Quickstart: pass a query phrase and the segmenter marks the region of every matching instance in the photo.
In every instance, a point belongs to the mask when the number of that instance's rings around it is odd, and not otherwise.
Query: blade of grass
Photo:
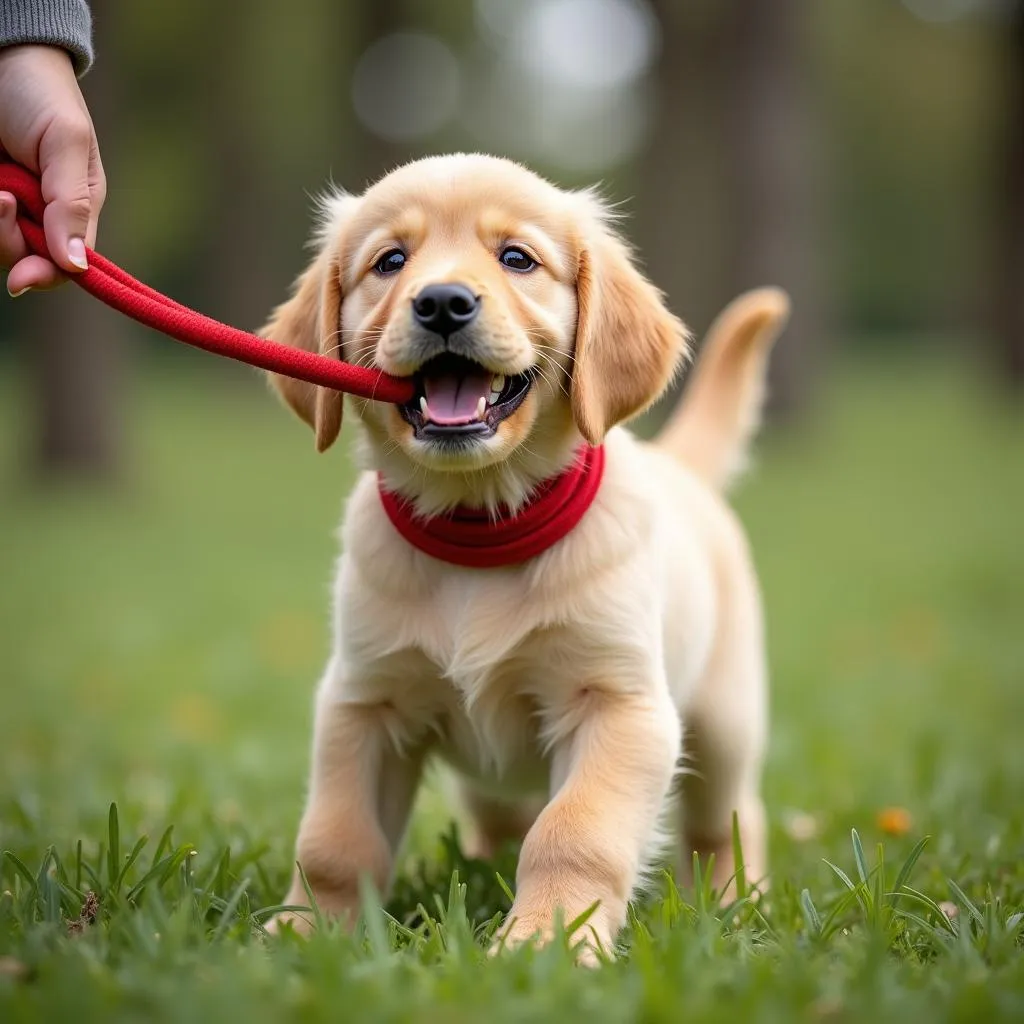
[[[119,892],[129,872],[139,857],[142,851],[148,842],[148,836],[141,836],[135,844],[118,874],[114,884],[112,888],[115,893]]]
[[[914,923],[927,934],[934,937],[945,944],[949,941],[950,933],[939,928],[919,915],[909,911],[897,908],[893,911],[898,916]],[[955,935],[955,931],[951,934]]]
[[[859,886],[843,893],[830,909],[822,923],[821,935],[822,939],[829,939],[842,925],[841,918],[852,903],[860,901]]]
[[[192,846],[184,845],[154,864],[143,877],[128,891],[127,898],[129,902],[134,902],[155,882],[158,887],[164,884],[192,851]]]
[[[213,932],[210,940],[211,944],[217,944],[223,938],[234,921],[238,905],[242,900],[250,883],[249,878],[243,878],[235,888],[226,902],[217,925]]]
[[[509,900],[510,906],[514,903],[514,894],[512,890],[508,885],[500,873],[496,872],[495,876],[497,883],[508,900]]]
[[[841,868],[824,858],[823,861],[836,875],[844,885],[848,889],[852,892],[857,892],[858,887]]]
[[[81,865],[82,870],[88,877],[90,887],[97,892],[103,891],[103,884],[99,876],[99,872],[90,865],[87,860],[82,860]]]
[[[868,879],[868,872],[862,844],[858,833],[856,829],[851,829],[851,835],[854,857],[858,873],[861,882],[866,884]]]
[[[883,908],[887,905],[883,897],[885,890],[885,864],[883,843],[878,843],[877,848],[877,863],[874,872],[874,883],[872,893],[872,923],[876,926],[884,922]]]
[[[314,917],[315,925],[317,931],[322,931],[324,924],[324,917],[317,904],[312,889],[303,869],[300,864],[296,861],[296,869],[299,875],[301,883],[309,901],[309,905],[306,909],[312,913]]]
[[[867,896],[866,887],[863,883],[854,883],[842,869],[828,860],[824,860],[825,864],[834,872],[843,884],[860,905],[866,917],[870,917],[871,911],[870,901]]]
[[[362,909],[362,919],[371,953],[374,959],[381,959],[390,955],[392,951],[387,920],[379,893],[368,875],[362,874],[359,881],[360,902]]]
[[[597,900],[566,925],[565,930],[566,934],[570,936],[587,923],[596,912],[600,904],[600,901]]]
[[[166,850],[170,848],[174,827],[170,824],[165,830],[155,848],[151,861],[151,867],[161,860],[164,855]]]
[[[905,913],[895,900],[908,900],[925,908],[938,920],[946,931],[951,934],[956,934],[956,926],[935,902],[924,894],[905,886],[902,892],[889,894],[894,897],[894,909],[900,913]]]
[[[27,883],[34,894],[37,892],[37,888],[36,878],[23,862],[11,851],[5,849],[3,856],[12,867],[17,874],[21,876]]]
[[[984,926],[984,917],[981,912],[967,896],[957,883],[952,880],[947,878],[947,883],[955,898],[959,900],[972,918],[978,925]]]
[[[809,930],[815,937],[821,937],[821,920],[810,894],[809,890],[805,888],[802,891],[800,897],[800,905]]]
[[[108,817],[108,848],[109,852],[108,869],[109,887],[114,890],[120,870],[120,832],[118,811],[116,802],[111,802]]]
[[[918,861],[930,839],[930,836],[925,836],[917,842],[904,862],[897,875],[892,891],[898,894],[909,879]]]
[[[733,810],[732,821],[732,847],[735,876],[735,886],[738,899],[744,900],[748,894],[745,864],[743,854],[741,837],[737,812]]]

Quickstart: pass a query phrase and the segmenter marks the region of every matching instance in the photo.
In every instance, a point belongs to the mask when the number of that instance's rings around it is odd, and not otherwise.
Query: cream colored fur
[[[265,330],[278,340],[406,374],[415,371],[419,336],[409,311],[411,298],[425,283],[460,280],[483,296],[482,315],[462,333],[476,360],[496,372],[540,371],[526,403],[476,450],[456,457],[419,440],[393,407],[351,400],[366,468],[347,504],[336,583],[334,650],[318,689],[311,783],[297,844],[297,858],[323,912],[353,918],[362,873],[386,891],[425,759],[439,755],[462,773],[482,852],[517,832],[525,834],[504,942],[550,937],[558,913],[568,922],[595,903],[580,956],[609,948],[626,917],[627,903],[657,848],[667,807],[678,807],[680,860],[685,870],[693,851],[715,856],[715,884],[724,888],[732,877],[731,820],[738,812],[748,879],[765,879],[764,814],[758,789],[767,718],[765,660],[757,583],[742,530],[718,491],[742,456],[759,411],[767,352],[787,313],[786,297],[775,289],[753,292],[736,301],[717,323],[678,412],[655,443],[641,443],[619,425],[658,398],[687,354],[687,333],[635,267],[601,202],[591,193],[565,193],[513,163],[488,157],[460,155],[419,161],[394,172],[362,195],[333,200],[313,264]],[[567,465],[581,439],[606,444],[607,470],[594,504],[572,534],[526,565],[478,571],[439,562],[408,545],[387,521],[377,493],[377,473],[429,514],[460,504],[519,506],[537,483]],[[342,421],[339,398],[278,379],[283,397],[316,429],[318,447],[330,445]],[[497,259],[509,242],[528,247],[541,264],[531,274],[510,273]],[[410,257],[401,273],[385,280],[371,268],[383,249],[397,243]],[[286,902],[307,903],[298,874]],[[309,915],[287,915],[303,928]]]

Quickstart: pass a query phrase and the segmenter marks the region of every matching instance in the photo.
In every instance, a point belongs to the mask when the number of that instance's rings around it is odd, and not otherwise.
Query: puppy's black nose
[[[424,287],[412,302],[414,316],[419,324],[446,339],[453,333],[471,322],[477,315],[480,305],[480,300],[469,288],[460,284],[437,284]]]

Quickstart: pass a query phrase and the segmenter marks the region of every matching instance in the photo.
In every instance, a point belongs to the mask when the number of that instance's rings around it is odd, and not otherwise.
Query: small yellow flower
[[[888,807],[879,812],[877,816],[877,825],[885,834],[896,837],[904,836],[911,830],[912,822],[910,814],[904,807]]]

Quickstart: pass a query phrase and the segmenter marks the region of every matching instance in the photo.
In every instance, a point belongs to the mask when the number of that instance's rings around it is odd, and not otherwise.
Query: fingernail
[[[85,244],[83,240],[79,238],[72,238],[68,244],[68,257],[71,263],[82,270],[88,270],[88,265]]]
[[[25,294],[31,290],[31,286],[27,286],[17,291],[11,291],[8,287],[8,293],[11,298],[15,299]]]

